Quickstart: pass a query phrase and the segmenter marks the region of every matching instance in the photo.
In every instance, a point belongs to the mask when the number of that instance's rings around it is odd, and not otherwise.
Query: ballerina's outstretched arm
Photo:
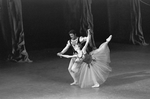
[[[78,56],[76,55],[66,55],[63,54],[59,55],[60,57],[69,58],[76,58]]]
[[[85,54],[87,49],[87,47],[91,39],[91,34],[90,29],[86,30],[88,31],[87,36],[87,40],[83,48],[82,49],[83,53]]]

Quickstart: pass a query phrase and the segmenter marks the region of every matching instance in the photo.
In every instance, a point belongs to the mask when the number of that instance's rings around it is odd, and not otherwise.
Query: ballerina
[[[88,53],[87,52],[87,47],[91,39],[91,33],[89,28],[87,31],[87,40],[83,48],[81,49],[80,47],[76,47],[77,54],[73,55],[65,55],[59,54],[59,56],[66,58],[76,58],[75,62],[76,62],[79,68],[79,70],[72,69],[73,72],[76,72],[76,81],[73,81],[75,82],[71,84],[74,85],[78,85],[82,88],[89,87],[89,86],[94,87],[92,88],[98,87],[105,82],[109,75],[109,74],[112,70],[110,66],[109,67],[110,59],[110,51],[108,45],[112,37],[112,35],[111,35],[107,38],[105,42],[100,45],[99,48],[96,49]],[[79,44],[78,46],[80,46]]]

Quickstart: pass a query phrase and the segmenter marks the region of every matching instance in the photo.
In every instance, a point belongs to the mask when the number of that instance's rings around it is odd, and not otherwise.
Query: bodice
[[[88,64],[90,64],[92,60],[93,60],[91,55],[87,53],[85,54],[84,55],[82,51],[82,55],[78,55],[77,63],[78,62],[84,62]]]
[[[88,63],[86,64],[90,64],[92,60],[92,56],[89,54],[84,54],[83,62]]]

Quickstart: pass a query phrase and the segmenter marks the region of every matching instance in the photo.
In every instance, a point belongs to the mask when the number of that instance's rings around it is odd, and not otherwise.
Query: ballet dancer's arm
[[[82,50],[85,55],[87,47],[91,39],[91,33],[89,28],[87,31],[88,32],[87,35],[87,39],[85,44],[83,48],[82,49]]]
[[[66,58],[76,58],[78,56],[76,55],[61,55],[63,54],[59,55],[60,56]]]
[[[61,56],[59,55],[66,53],[64,52],[68,52],[67,51],[71,45],[70,46],[69,40],[66,45],[62,51],[57,53],[58,56]]]

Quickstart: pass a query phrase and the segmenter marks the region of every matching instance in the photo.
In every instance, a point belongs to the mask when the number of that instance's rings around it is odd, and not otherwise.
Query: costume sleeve
[[[69,39],[65,47],[61,52],[63,54],[68,50],[71,44],[70,45]]]

